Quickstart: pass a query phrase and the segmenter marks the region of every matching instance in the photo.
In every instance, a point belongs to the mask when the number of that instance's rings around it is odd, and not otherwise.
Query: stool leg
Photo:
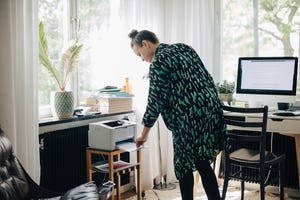
[[[91,167],[92,163],[91,158],[91,154],[89,150],[86,150],[86,154],[87,166],[87,181],[92,181],[92,174]]]
[[[141,186],[140,175],[141,177],[140,172],[140,166],[138,166],[136,170],[137,172],[137,200],[141,200],[142,195]]]
[[[137,161],[139,164],[140,165],[136,167],[137,175],[137,200],[141,200],[142,195],[141,186],[141,153],[139,149],[137,152]]]
[[[121,183],[120,185],[121,181],[120,178],[121,180],[120,174],[118,171],[117,176],[117,199],[120,200],[121,200],[121,196],[120,189]]]
[[[110,153],[108,156],[109,172],[109,180],[113,182],[114,184],[114,176],[113,161],[113,157]],[[115,196],[114,188],[112,192],[111,200],[114,200],[114,194]]]

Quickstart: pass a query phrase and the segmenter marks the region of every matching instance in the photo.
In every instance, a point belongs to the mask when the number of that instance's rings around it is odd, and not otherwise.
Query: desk
[[[118,174],[117,175],[117,182],[116,186],[117,192],[117,200],[121,200],[120,187],[120,175],[124,172],[130,170],[128,171],[135,170],[137,173],[137,200],[141,200],[141,183],[140,179],[141,175],[140,162],[141,160],[140,149],[137,150],[137,163],[130,165],[126,168],[122,168],[122,170],[118,170],[113,168],[113,164],[115,160],[115,156],[117,161],[121,160],[120,159],[120,154],[126,152],[123,150],[116,150],[110,151],[91,148],[87,148],[86,150],[87,168],[87,177],[88,181],[92,181],[92,174],[97,171],[95,171],[92,167],[92,154],[96,154],[103,155],[107,156],[108,160],[109,170],[108,169],[109,179],[110,181],[114,182],[114,173]],[[114,190],[112,193],[111,200],[114,200]]]
[[[272,112],[269,112],[268,116],[267,127],[267,132],[279,133],[282,135],[290,136],[294,138],[295,139],[296,153],[297,160],[298,176],[298,181],[300,184],[300,116],[277,116],[272,114]],[[254,114],[242,115],[234,113],[230,113],[228,112],[223,115],[230,116],[245,117],[245,121],[252,122],[259,121],[262,117]]]

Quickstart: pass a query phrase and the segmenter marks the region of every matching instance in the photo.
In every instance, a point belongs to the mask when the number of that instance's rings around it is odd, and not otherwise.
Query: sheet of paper
[[[137,148],[136,145],[136,143],[132,141],[122,141],[124,142],[119,142],[116,144],[116,148],[119,149],[124,150],[128,152],[137,151],[137,150],[145,147],[142,146]]]

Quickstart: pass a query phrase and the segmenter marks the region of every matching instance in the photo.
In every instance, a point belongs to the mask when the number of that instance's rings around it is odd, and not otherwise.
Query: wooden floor
[[[127,191],[123,193],[122,193],[121,197],[123,198],[121,199],[126,199],[136,196],[136,192],[132,190],[128,190],[130,191]]]
[[[180,195],[179,187],[177,186],[178,187],[174,190],[164,191],[156,190],[152,190],[146,191],[145,199],[149,200],[172,200],[177,199],[177,200],[181,198]],[[227,198],[225,199],[236,200],[240,200],[240,189],[232,186],[228,188],[228,192],[226,196]],[[279,199],[278,188],[274,187],[267,187],[266,196],[265,194],[266,200],[277,200]],[[294,190],[290,189],[285,189],[285,200],[299,200],[300,198],[299,190],[295,191],[297,192],[298,191],[297,195]],[[251,190],[253,189],[249,190],[245,190],[245,200],[259,200],[259,193],[257,189]],[[136,194],[134,189],[122,193],[121,198],[123,200],[136,200]],[[200,186],[196,195],[195,196],[195,200],[207,200],[207,198],[203,189],[202,186]]]

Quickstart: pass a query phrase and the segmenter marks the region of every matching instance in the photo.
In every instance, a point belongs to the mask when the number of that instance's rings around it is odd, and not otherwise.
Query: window
[[[266,0],[244,0],[242,4],[239,0],[225,0],[223,6],[223,35],[222,52],[223,74],[223,79],[231,81],[236,81],[238,57],[255,56],[265,57],[272,56],[293,56],[300,57],[299,47],[300,45],[299,39],[300,35],[300,1],[294,0],[289,1],[281,0],[276,0],[272,1]],[[298,88],[297,93],[300,94],[300,87],[299,74],[298,76]]]
[[[39,21],[43,21],[47,38],[49,52],[57,67],[60,63],[61,51],[64,45],[68,43],[73,38],[78,38],[80,43],[84,44],[80,57],[80,61],[77,68],[77,72],[70,82],[69,89],[73,91],[75,95],[75,101],[78,106],[81,102],[85,103],[85,99],[97,90],[107,85],[121,86],[125,83],[125,79],[128,75],[128,68],[124,67],[124,58],[128,53],[132,54],[130,51],[129,41],[125,32],[121,30],[119,11],[119,6],[120,2],[116,0],[78,0],[74,1],[66,0],[39,0]],[[40,116],[50,114],[50,93],[57,89],[54,79],[50,77],[46,69],[40,65],[39,78],[39,94]],[[106,74],[114,74],[113,78]],[[43,106],[47,108],[44,112],[42,110]]]

